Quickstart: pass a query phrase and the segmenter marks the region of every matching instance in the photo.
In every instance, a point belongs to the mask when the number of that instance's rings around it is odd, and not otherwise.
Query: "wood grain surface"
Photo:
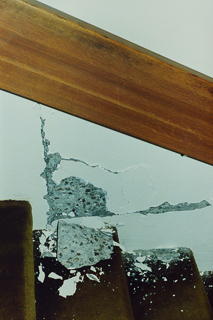
[[[112,129],[208,163],[213,165],[213,79],[209,78],[150,52],[73,18],[33,1],[11,0],[0,0],[0,88],[57,109]]]

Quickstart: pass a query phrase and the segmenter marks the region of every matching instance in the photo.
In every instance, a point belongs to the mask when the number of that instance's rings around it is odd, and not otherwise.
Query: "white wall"
[[[98,164],[113,171],[120,171],[124,173],[116,175],[99,168],[92,168],[79,163],[63,161],[59,169],[54,176],[56,182],[60,182],[61,178],[73,175],[80,177],[107,191],[109,210],[122,215],[104,219],[114,224],[119,224],[118,229],[121,243],[129,250],[140,248],[145,249],[160,247],[187,246],[193,250],[200,270],[213,270],[213,239],[212,235],[213,219],[213,207],[192,211],[143,216],[138,214],[126,214],[134,211],[146,209],[151,206],[156,206],[166,201],[175,204],[182,202],[198,202],[205,199],[213,203],[213,171],[211,166],[118,133],[35,103],[8,93],[0,91],[1,121],[0,125],[1,161],[1,173],[0,195],[1,199],[27,199],[32,203],[35,229],[45,227],[48,207],[43,197],[46,193],[45,181],[39,176],[44,167],[43,151],[40,132],[40,116],[46,119],[46,138],[51,141],[50,152],[58,152],[65,158],[78,158],[90,164]],[[51,5],[74,16],[97,26],[213,77],[213,47],[212,40],[213,20],[211,16],[213,5],[211,1],[143,1],[96,1],[76,0],[46,1],[44,3]]]

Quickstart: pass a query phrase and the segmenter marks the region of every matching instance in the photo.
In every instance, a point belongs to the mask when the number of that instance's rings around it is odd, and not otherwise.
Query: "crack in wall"
[[[108,172],[116,175],[121,174],[125,174],[127,171],[141,167],[145,168],[149,166],[141,164],[140,164],[136,166],[132,166],[125,169],[124,170],[116,171],[111,170],[98,164],[96,164],[92,165],[88,163],[83,160],[74,158],[61,158],[62,161],[71,161],[84,164],[85,165],[91,168],[98,168]]]
[[[115,215],[115,213],[109,211],[106,206],[106,201],[107,193],[101,188],[96,187],[92,184],[77,177],[72,176],[62,179],[58,185],[53,179],[53,173],[55,172],[62,161],[69,161],[78,162],[91,168],[99,168],[112,174],[124,174],[129,170],[134,168],[145,167],[145,165],[133,166],[121,171],[113,171],[98,164],[92,165],[83,160],[74,158],[64,158],[57,152],[50,155],[49,150],[50,141],[46,138],[44,129],[46,120],[41,118],[41,134],[44,151],[44,160],[46,165],[44,170],[41,175],[45,179],[47,188],[47,193],[44,197],[47,201],[49,206],[49,210],[47,213],[47,223],[50,224],[55,220],[67,218],[69,219],[73,217],[96,216],[102,217]],[[152,214],[158,214],[167,212],[182,211],[189,211],[197,209],[202,209],[211,205],[205,200],[197,203],[190,203],[186,202],[173,205],[167,202],[155,207],[151,207],[145,210],[139,210],[132,213],[138,213],[143,215]]]

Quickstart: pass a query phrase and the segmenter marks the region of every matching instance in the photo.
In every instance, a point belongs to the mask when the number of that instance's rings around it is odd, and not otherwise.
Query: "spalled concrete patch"
[[[75,224],[69,224],[63,221],[59,221],[58,226],[58,244],[57,257],[61,264],[68,268],[80,268],[84,266],[88,266],[96,264],[102,260],[106,260],[110,258],[113,252],[113,237],[112,233],[104,233],[100,230],[97,230],[93,228],[89,228]]]
[[[90,183],[88,183],[81,179],[74,177],[69,177],[62,180],[59,184],[54,186],[51,191],[51,195],[47,195],[45,196],[50,206],[48,221],[50,223],[55,220],[60,219],[76,217],[89,216],[103,216],[112,215],[106,208],[106,193],[100,188],[95,187]]]

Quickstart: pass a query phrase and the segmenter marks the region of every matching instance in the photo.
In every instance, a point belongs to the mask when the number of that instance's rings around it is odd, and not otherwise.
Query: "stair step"
[[[121,252],[119,247],[114,247],[114,251],[110,259],[100,261],[95,266],[79,267],[74,275],[70,275],[70,271],[67,269],[53,257],[41,257],[39,247],[42,230],[37,230],[33,232],[34,238],[34,253],[36,282],[36,307],[38,320],[60,319],[73,320],[129,320],[134,319],[128,289],[126,276],[122,260]],[[83,281],[77,284],[77,288],[75,293],[66,297],[59,295],[60,289],[65,282],[75,276],[77,272],[77,278],[79,273],[83,277]],[[51,274],[59,275],[59,279],[52,278]],[[40,278],[41,267],[42,266],[44,278]],[[114,240],[117,240],[117,233]]]
[[[205,272],[200,272],[200,275],[203,283],[209,300],[212,310],[213,310],[213,271],[203,271]]]
[[[131,301],[135,320],[188,320],[212,320],[213,318],[211,307],[202,281],[191,249],[183,248],[177,248],[175,249],[137,250],[132,254],[124,253],[123,258],[126,271]]]
[[[142,250],[135,250],[133,254],[123,252],[123,261],[119,247],[115,246],[114,251],[110,259],[100,261],[94,266],[83,267],[70,271],[65,267],[54,257],[42,257],[39,250],[41,236],[43,231],[39,230],[33,232],[34,242],[34,260],[32,246],[32,216],[30,203],[24,201],[0,201],[0,319],[7,320],[41,320],[68,319],[77,320],[86,319],[103,320],[144,320],[185,320],[189,319],[198,320],[209,320],[213,319],[212,311],[192,251],[186,248]],[[60,290],[67,281],[75,284],[73,280],[77,282],[76,291],[66,296]],[[34,288],[34,263],[35,265],[36,284]],[[113,240],[118,241],[116,232]],[[35,293],[36,295],[36,311],[35,308]]]
[[[31,207],[29,203],[25,201],[9,201],[0,201],[0,319],[5,320],[9,319],[18,320],[32,320],[36,319],[35,306],[34,281],[33,247],[32,238],[32,218]]]

